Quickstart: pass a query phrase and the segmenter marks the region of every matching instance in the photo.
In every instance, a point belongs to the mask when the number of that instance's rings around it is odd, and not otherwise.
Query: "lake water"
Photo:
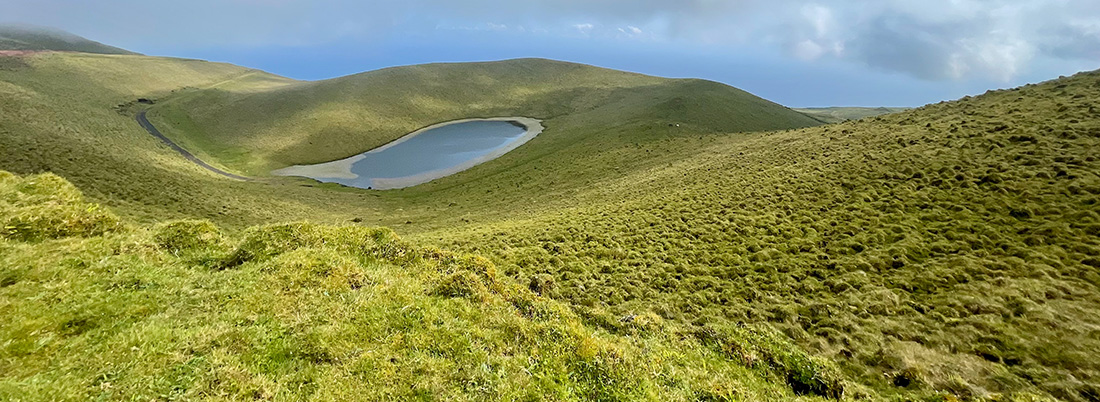
[[[298,165],[271,172],[276,175],[311,177],[319,181],[337,183],[358,188],[381,189],[402,188],[422,183],[456,173],[497,157],[515,148],[541,132],[542,128],[538,120],[525,118],[497,118],[493,119],[478,119],[439,124],[417,131],[379,148],[342,160],[313,165]]]

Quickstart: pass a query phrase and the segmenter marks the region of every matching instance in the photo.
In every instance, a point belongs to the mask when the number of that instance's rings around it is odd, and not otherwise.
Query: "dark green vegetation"
[[[252,227],[239,236],[225,236],[210,221],[171,221],[148,228],[120,227],[116,217],[93,204],[86,204],[73,186],[51,174],[22,178],[0,171],[0,223],[11,229],[0,234],[0,366],[0,400],[168,400],[191,399],[236,400],[652,400],[659,401],[800,399],[800,394],[839,397],[846,389],[833,365],[805,353],[764,327],[684,327],[650,315],[623,320],[603,314],[585,317],[601,325],[589,326],[569,308],[498,276],[493,264],[484,258],[413,246],[399,239],[391,230],[352,226],[338,227],[299,223]]]
[[[825,123],[837,123],[851,120],[855,120],[887,114],[901,112],[911,108],[887,107],[825,107],[823,108],[797,108],[793,110],[810,116]]]
[[[490,298],[481,319],[448,310],[431,317],[467,317],[463,328],[500,328],[500,317],[524,316],[513,295],[491,289],[517,283],[558,301],[565,321],[623,348],[622,356],[655,356],[651,350],[674,351],[693,360],[667,385],[648,371],[617,371],[609,377],[589,376],[570,361],[582,348],[562,349],[554,364],[572,369],[565,386],[530,386],[546,398],[594,396],[591,383],[611,384],[600,391],[628,399],[708,399],[700,376],[746,400],[793,397],[792,392],[886,399],[1096,400],[1100,394],[1100,290],[1100,164],[1092,153],[1100,144],[1100,73],[1092,73],[853,122],[774,132],[732,106],[734,90],[701,81],[669,81],[537,60],[480,65],[481,78],[452,77],[404,94],[413,117],[441,121],[453,118],[461,99],[444,84],[494,83],[492,76],[577,69],[614,85],[596,92],[578,84],[552,97],[538,90],[511,109],[489,94],[484,113],[545,118],[547,132],[512,153],[457,175],[403,190],[370,193],[285,178],[245,183],[218,178],[171,153],[133,123],[129,103],[141,96],[158,100],[153,111],[183,144],[206,152],[208,162],[251,173],[319,154],[329,158],[347,144],[381,142],[423,122],[357,115],[370,95],[355,90],[381,91],[372,75],[425,77],[426,71],[470,71],[454,64],[374,72],[345,83],[347,95],[318,83],[297,83],[263,73],[221,64],[127,56],[53,55],[22,58],[25,68],[0,72],[0,107],[0,154],[0,167],[22,174],[52,171],[72,181],[96,201],[111,204],[132,226],[174,218],[208,218],[224,228],[219,243],[191,256],[178,252],[197,242],[155,229],[113,229],[87,239],[40,240],[57,234],[24,225],[19,233],[42,233],[7,241],[5,269],[58,279],[8,300],[29,300],[27,294],[63,289],[58,283],[97,283],[115,271],[81,271],[60,263],[94,244],[144,244],[151,262],[127,272],[173,272],[234,300],[258,300],[274,292],[234,283],[305,283],[314,279],[267,277],[275,260],[355,260],[389,266],[381,276],[408,275],[419,303]],[[403,245],[422,259],[406,261],[349,250],[339,241],[317,247],[318,238],[364,236],[361,228],[281,225],[243,230],[246,226],[301,219],[392,227],[416,246]],[[498,271],[493,283],[467,267],[468,273],[427,268],[440,263],[423,256],[423,245],[486,256]],[[44,384],[66,372],[90,372],[103,368],[92,359],[20,372],[21,384]],[[330,356],[369,346],[346,336],[369,330],[339,319],[338,328],[308,340],[328,342]],[[207,367],[233,367],[264,379],[269,390],[290,389],[294,371],[265,371],[224,357]],[[222,342],[244,356],[266,350],[259,330]],[[334,300],[305,298],[307,317],[348,317]],[[304,245],[253,253],[249,240],[272,231],[286,234],[281,244]],[[188,310],[148,317],[228,324],[242,321]],[[293,139],[290,126],[310,139],[245,154],[249,141]],[[100,300],[99,288],[89,285],[64,294],[73,300]],[[67,351],[107,346],[99,337],[79,337]],[[214,384],[198,382],[179,393],[202,398]],[[435,371],[407,369],[406,381],[421,376],[443,384]],[[293,367],[355,372],[323,361]],[[623,331],[659,321],[657,336]],[[637,379],[647,394],[628,394],[622,378]],[[86,260],[129,258],[107,247]],[[375,135],[350,129],[369,120],[380,122]],[[145,298],[203,294],[145,290]],[[524,94],[524,84],[501,78],[510,92]],[[233,110],[247,118],[230,122],[217,109]],[[484,356],[523,354],[487,346]],[[185,231],[209,234],[212,226],[192,223]],[[316,376],[311,384],[342,384],[335,377]],[[3,216],[35,216],[24,205]],[[282,107],[301,109],[304,117],[278,114]],[[119,329],[113,333],[139,340],[141,332]],[[160,372],[140,371],[142,378],[172,378]],[[239,146],[236,154],[218,152],[214,146]],[[524,396],[502,386],[493,395]],[[459,391],[438,389],[428,395],[453,396]],[[437,104],[438,120],[421,109]],[[783,128],[811,124],[788,120]],[[271,316],[281,310],[265,303]]]
[[[108,54],[137,54],[126,50],[110,46],[67,33],[46,28],[14,25],[0,25],[0,50],[41,51],[63,51]]]

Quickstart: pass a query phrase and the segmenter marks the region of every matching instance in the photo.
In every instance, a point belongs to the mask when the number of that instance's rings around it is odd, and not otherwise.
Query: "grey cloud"
[[[320,43],[351,35],[363,36],[383,33],[395,24],[398,8],[384,5],[373,11],[369,4],[346,0],[316,2],[296,0],[216,0],[162,1],[124,0],[106,2],[74,0],[37,0],[4,6],[4,14],[0,16],[0,22],[21,22],[55,27],[115,44],[150,45],[190,48],[218,46],[286,45]]]
[[[679,1],[657,0],[600,0],[508,1],[498,0],[442,1],[414,1],[446,11],[450,15],[462,15],[468,17],[489,16],[514,18],[530,20],[563,19],[597,19],[610,22],[641,21],[659,18],[686,18],[691,19],[709,15],[726,13],[739,9],[745,1],[729,0],[683,0]]]
[[[1050,45],[1043,47],[1042,51],[1055,57],[1066,59],[1082,59],[1096,61],[1100,61],[1100,20],[1097,20],[1097,25],[1092,27],[1084,26],[1061,26],[1046,30],[1047,39],[1044,41]]]
[[[4,20],[53,26],[121,46],[187,48],[277,45],[311,45],[349,38],[360,40],[434,30],[440,27],[488,27],[575,38],[596,37],[706,45],[736,53],[741,46],[778,46],[805,60],[829,58],[907,74],[929,80],[957,79],[973,76],[1011,77],[1026,69],[1033,59],[1100,61],[1100,2],[1091,0],[878,0],[873,2],[832,0],[797,2],[777,0],[464,0],[408,0],[400,2],[337,0],[221,0],[160,1],[149,0],[89,1],[79,0],[20,0],[4,6]],[[575,27],[591,25],[582,32]]]
[[[472,25],[505,24],[509,26],[529,26],[553,31],[583,23],[612,27],[639,26],[674,26],[685,31],[703,21],[711,21],[740,9],[748,1],[734,0],[556,0],[517,1],[505,0],[409,0],[400,2],[337,0],[200,0],[179,1],[123,0],[107,2],[92,2],[81,0],[35,0],[5,6],[0,22],[24,22],[95,34],[106,40],[142,41],[134,35],[139,33],[149,39],[183,46],[200,46],[206,44],[253,45],[321,42],[342,36],[364,36],[404,29],[429,29],[438,25]]]
[[[805,42],[830,44],[832,51],[820,52],[820,56],[861,63],[879,69],[900,72],[928,80],[961,79],[979,77],[1007,81],[1024,72],[1040,58],[1049,64],[1058,60],[1081,59],[1100,62],[1097,44],[1100,31],[1100,2],[1089,0],[964,0],[915,2],[900,0],[883,0],[869,5],[838,1],[819,1],[816,6],[828,9],[836,21],[829,33],[808,33],[805,26],[811,22],[806,18],[782,21],[790,27],[775,39],[792,49]]]
[[[911,18],[899,17],[887,17],[876,20],[862,29],[859,35],[855,35],[845,48],[851,57],[874,67],[908,73],[922,79],[937,80],[950,78],[948,71],[952,55],[951,37],[957,37],[950,27],[922,25]]]
[[[614,0],[600,1],[573,0],[514,2],[482,0],[466,12],[490,9],[521,19],[536,15],[535,21],[560,20],[610,25],[625,23],[661,34],[668,41],[703,42],[731,47],[768,43],[776,44],[803,58],[832,58],[910,75],[927,80],[943,80],[985,77],[1006,81],[1026,70],[1035,58],[1100,60],[1100,2],[1093,0],[930,0],[919,2],[908,0],[882,0],[871,2],[824,0],[809,2],[763,1],[714,1],[698,0],[675,2],[651,0],[635,1]]]

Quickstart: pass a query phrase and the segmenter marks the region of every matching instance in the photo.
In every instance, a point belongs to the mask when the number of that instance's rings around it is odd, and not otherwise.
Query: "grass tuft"
[[[153,237],[156,244],[170,253],[176,254],[182,252],[205,249],[215,247],[223,243],[224,239],[216,225],[207,220],[177,220],[159,224],[153,228]]]
[[[120,229],[121,223],[117,216],[93,203],[85,203],[82,195],[76,188],[60,177],[47,173],[21,179],[11,174],[6,174],[0,178],[0,237],[22,241],[33,241],[71,237],[86,237],[97,236]]]
[[[774,373],[784,379],[794,392],[801,394],[812,394],[840,400],[844,396],[845,386],[841,372],[830,362],[808,354],[796,347],[783,336],[764,328],[758,327],[732,326],[707,326],[696,330],[692,333],[703,343],[720,351],[732,359],[738,360],[747,367],[764,369]]]
[[[756,400],[798,400],[799,394],[735,359],[700,347],[651,313],[621,323],[626,330],[613,333],[586,326],[572,309],[497,274],[494,264],[483,257],[412,246],[387,229],[295,223],[252,227],[237,235],[227,235],[208,221],[184,220],[143,227],[125,226],[102,236],[43,242],[0,238],[0,306],[9,325],[0,327],[0,400],[382,400],[549,400],[654,401],[741,397]],[[51,178],[27,186],[21,177],[0,173],[9,198],[52,197],[68,192],[70,201],[79,202],[68,184]],[[234,269],[202,269],[218,258],[231,262]],[[0,214],[19,207],[3,203]]]

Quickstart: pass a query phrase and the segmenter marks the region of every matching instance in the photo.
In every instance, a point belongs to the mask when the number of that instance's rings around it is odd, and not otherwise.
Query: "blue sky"
[[[1100,2],[1093,0],[880,0],[876,1],[622,0],[466,0],[410,0],[395,2],[336,0],[197,0],[178,2],[147,0],[85,1],[77,0],[0,0],[1,22],[49,26],[146,54],[197,58],[234,63],[300,79],[323,79],[391,66],[435,62],[478,61],[525,57],[544,57],[663,76],[703,78],[723,82],[789,106],[915,106],[1100,68]]]

